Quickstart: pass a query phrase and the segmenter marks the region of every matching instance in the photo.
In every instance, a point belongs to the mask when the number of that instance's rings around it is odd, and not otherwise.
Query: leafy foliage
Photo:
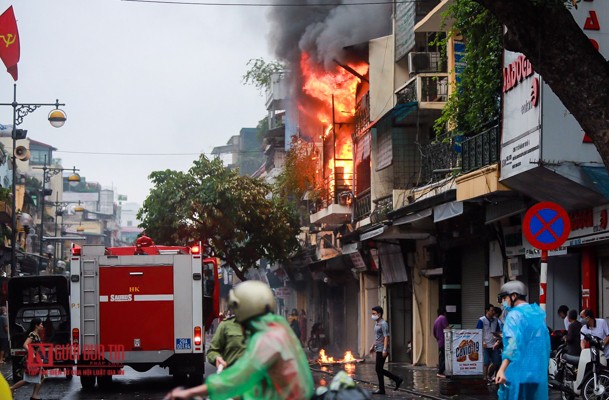
[[[316,168],[317,164],[316,160],[320,155],[314,144],[306,142],[294,136],[292,139],[292,143],[290,148],[286,155],[284,168],[277,180],[277,185],[280,196],[289,197],[300,200],[307,191],[315,191],[317,184],[316,180],[317,176],[317,172]]]
[[[270,186],[259,180],[246,176],[240,176],[236,171],[227,169],[219,158],[211,160],[202,155],[186,173],[169,170],[153,172],[149,177],[154,185],[138,214],[146,233],[158,243],[169,244],[188,244],[199,240],[206,243],[211,255],[218,257],[227,262],[241,279],[245,280],[244,271],[256,266],[256,261],[262,258],[272,261],[286,260],[297,247],[298,220],[289,204],[273,194]]]
[[[250,84],[255,86],[261,94],[270,86],[273,73],[284,71],[287,67],[278,61],[267,62],[262,58],[257,58],[255,59],[251,59],[246,63],[250,68],[242,77],[244,84]]]
[[[477,133],[487,123],[499,117],[502,81],[501,68],[503,46],[502,45],[502,26],[494,16],[486,9],[472,0],[456,0],[449,8],[448,15],[454,19],[454,24],[446,38],[440,40],[445,49],[449,38],[463,37],[465,42],[465,67],[460,76],[460,80],[442,112],[442,116],[436,122],[434,127],[437,134],[441,133],[449,126],[454,126],[462,133]]]

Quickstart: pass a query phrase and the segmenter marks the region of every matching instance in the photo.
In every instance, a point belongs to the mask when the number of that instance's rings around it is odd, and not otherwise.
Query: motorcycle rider
[[[583,321],[583,324],[580,332],[581,336],[581,349],[587,348],[587,344],[584,338],[585,333],[602,339],[604,346],[604,354],[606,359],[609,359],[609,326],[604,318],[595,318],[594,312],[590,309],[585,309],[581,311],[580,315]]]
[[[207,377],[206,384],[189,389],[176,388],[167,395],[166,399],[187,399],[192,397],[209,395],[210,399],[240,396],[245,400],[252,399],[287,399],[294,400],[309,399],[313,396],[314,384],[308,362],[300,343],[285,319],[272,313],[275,309],[275,301],[270,287],[259,281],[245,281],[234,287],[229,294],[229,306],[234,312],[236,321],[240,323],[249,334],[245,352],[242,357],[220,374],[215,374]]]
[[[536,304],[530,304],[526,301],[527,293],[526,286],[520,281],[515,280],[504,283],[497,298],[503,305],[504,309],[508,311],[503,329],[503,339],[504,347],[502,355],[502,363],[496,375],[496,384],[509,383],[504,388],[507,399],[513,400],[517,399],[540,400],[548,398],[548,378],[547,373],[550,351],[550,338],[545,322],[545,312]]]

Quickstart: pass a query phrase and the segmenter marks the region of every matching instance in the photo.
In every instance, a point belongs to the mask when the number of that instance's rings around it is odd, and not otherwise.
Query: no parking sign
[[[551,202],[541,202],[529,208],[526,213],[523,222],[523,232],[527,240],[535,247],[542,250],[540,270],[540,297],[539,301],[542,309],[546,310],[547,278],[547,265],[548,251],[559,248],[566,240],[570,233],[570,220],[566,211],[558,204]]]

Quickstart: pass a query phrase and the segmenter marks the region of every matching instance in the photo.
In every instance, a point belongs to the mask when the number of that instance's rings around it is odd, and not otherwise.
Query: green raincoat
[[[257,400],[261,399],[270,400],[280,399],[299,400],[308,400],[312,397],[314,390],[313,380],[306,356],[299,341],[283,317],[270,313],[253,319],[247,324],[252,333],[248,340],[246,350],[242,357],[220,374],[215,374],[208,377],[206,383],[208,387],[210,399],[217,400],[240,396],[245,400]]]

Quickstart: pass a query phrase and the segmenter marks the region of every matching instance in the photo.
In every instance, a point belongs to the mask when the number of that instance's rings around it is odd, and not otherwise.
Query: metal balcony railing
[[[369,93],[366,93],[358,103],[355,110],[355,133],[357,134],[361,132],[367,128],[370,123],[370,98]]]
[[[455,150],[455,140],[450,133],[438,137],[433,142],[421,147],[422,156],[421,163],[421,177],[418,184],[425,184],[438,181],[445,178],[446,174],[457,168],[459,159],[458,154]]]
[[[386,219],[387,214],[393,210],[393,195],[388,195],[377,199],[373,201],[376,205],[375,209],[371,214],[371,222],[376,223],[380,222]]]
[[[322,192],[321,200],[318,204],[318,211],[327,207],[332,204],[339,204],[350,205],[353,201],[351,189],[352,191],[353,173],[351,172],[342,173],[330,174],[330,176],[326,177],[324,181],[324,190]]]
[[[412,78],[405,84],[395,92],[398,104],[404,104],[413,102],[426,103],[443,103],[447,101],[448,97],[448,74],[444,73],[422,73]]]
[[[499,132],[499,126],[496,125],[474,136],[462,140],[462,151],[461,155],[462,159],[462,170],[464,173],[479,169],[486,166],[496,163],[499,159],[499,147],[500,143]]]
[[[355,222],[365,218],[370,215],[372,202],[371,199],[371,193],[369,188],[357,196],[355,200],[355,205],[354,216]]]

